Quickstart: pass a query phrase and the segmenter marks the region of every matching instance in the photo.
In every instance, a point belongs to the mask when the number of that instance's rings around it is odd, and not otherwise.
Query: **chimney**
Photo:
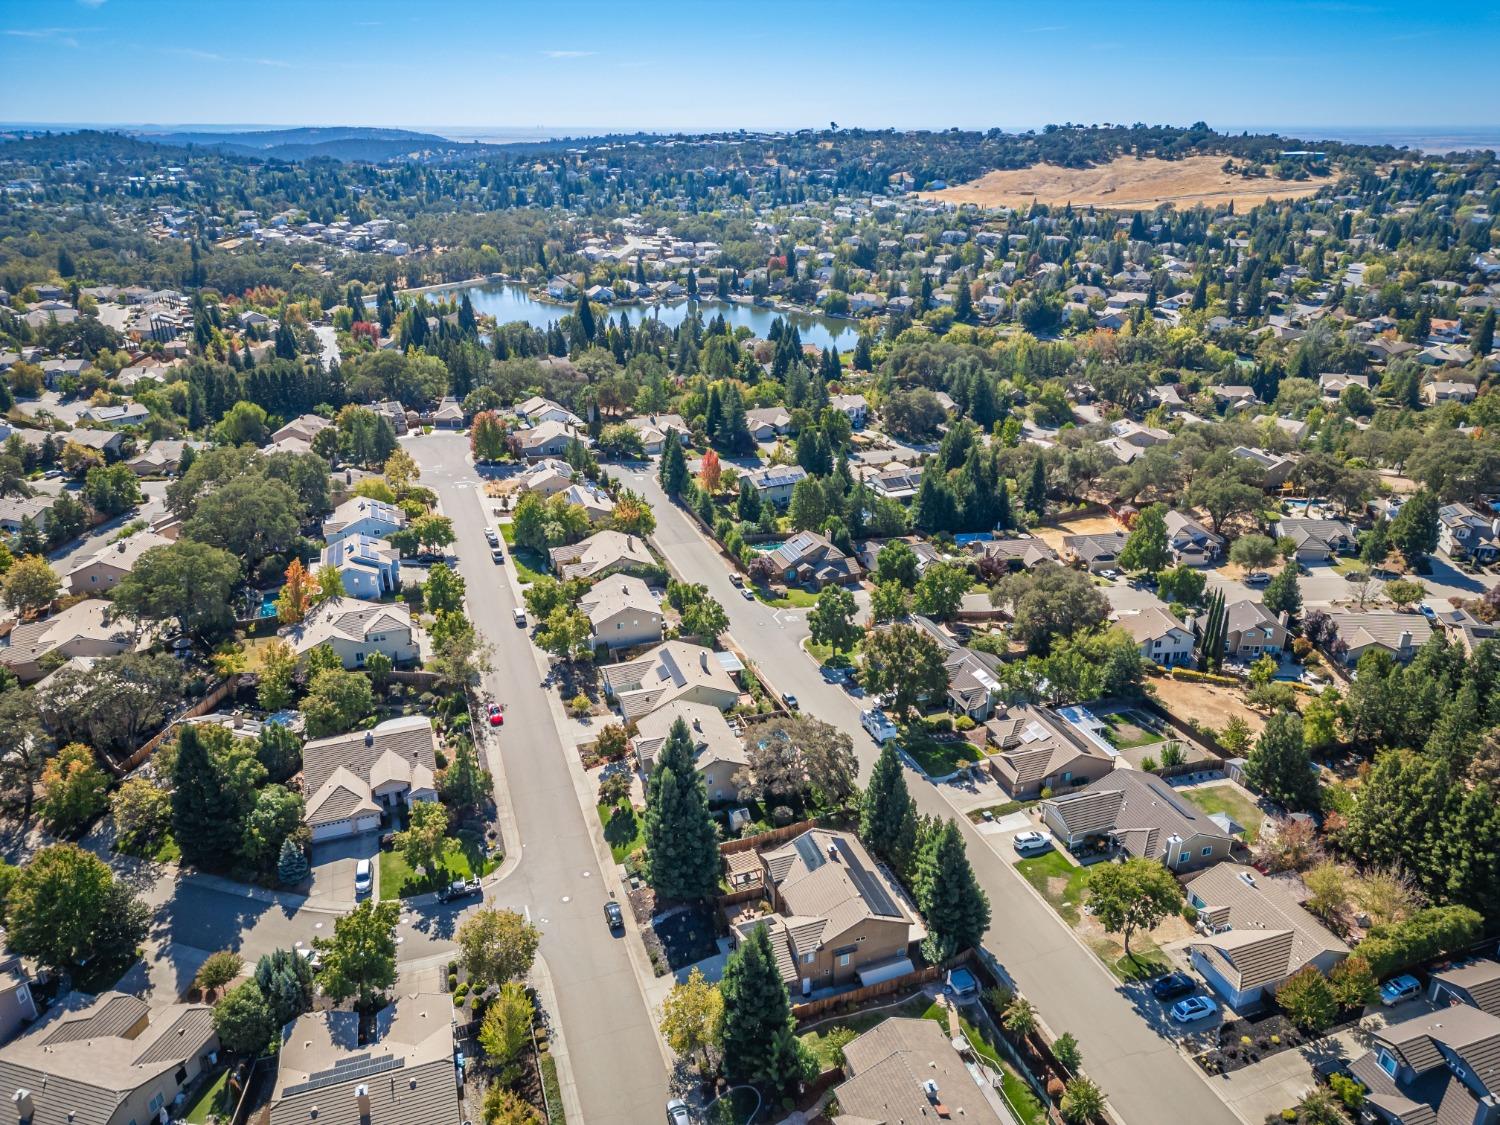
[[[366,1120],[371,1116],[371,1102],[368,1085],[362,1084],[355,1087],[355,1096],[360,1116]]]
[[[364,744],[367,746],[373,746],[374,740],[373,731],[367,730],[364,735]]]
[[[18,1088],[13,1095],[13,1100],[19,1125],[29,1125],[35,1114],[34,1101],[30,1090],[25,1088]]]
[[[1398,650],[1403,652],[1409,650],[1412,645],[1412,634],[1410,630],[1403,630],[1400,635],[1398,645]]]

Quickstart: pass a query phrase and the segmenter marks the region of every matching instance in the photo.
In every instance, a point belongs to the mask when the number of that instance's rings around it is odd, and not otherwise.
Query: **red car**
[[[496,727],[503,725],[504,721],[504,717],[503,710],[500,705],[493,703],[487,704],[487,711],[489,726]]]

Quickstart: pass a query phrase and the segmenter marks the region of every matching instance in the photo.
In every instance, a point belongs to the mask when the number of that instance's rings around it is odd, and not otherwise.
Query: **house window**
[[[1397,1063],[1395,1058],[1387,1051],[1383,1049],[1377,1053],[1377,1061],[1382,1070],[1386,1072],[1390,1077],[1394,1078],[1397,1071]]]
[[[850,963],[851,959],[851,955],[847,953],[839,954],[838,961],[839,967],[847,967]]]
[[[148,1105],[149,1112],[153,1115],[158,1114],[164,1105],[164,1096],[158,1092],[152,1096]]]
[[[808,952],[801,955],[801,960],[803,964],[813,964],[816,955],[815,952]]]
[[[1212,855],[1212,846],[1204,846],[1201,851],[1201,855],[1205,857]]]
[[[188,1076],[188,1072],[185,1066],[178,1069],[174,1076],[174,1083],[180,1088],[187,1080]]]

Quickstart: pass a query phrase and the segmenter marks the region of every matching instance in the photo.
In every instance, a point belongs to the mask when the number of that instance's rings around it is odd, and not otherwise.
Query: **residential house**
[[[885,498],[905,502],[910,500],[916,495],[922,479],[921,469],[894,462],[876,468],[868,469],[863,476],[863,481],[875,495]]]
[[[1364,652],[1374,649],[1385,651],[1399,662],[1409,661],[1432,634],[1432,628],[1426,617],[1419,614],[1384,611],[1362,612],[1334,612],[1329,615],[1338,639],[1348,646],[1343,658],[1347,666],[1354,667]]]
[[[376,601],[386,594],[395,593],[400,587],[400,552],[385,540],[357,533],[336,540],[323,549],[320,559],[320,567],[333,567],[341,576],[344,590],[348,597]]]
[[[125,463],[138,477],[160,477],[176,475],[185,451],[189,446],[198,444],[182,440],[164,439],[152,442],[135,456]]]
[[[514,431],[510,436],[511,445],[516,454],[529,460],[562,457],[575,439],[589,444],[586,433],[565,422],[546,420],[525,429]]]
[[[137,402],[112,406],[100,406],[90,407],[81,412],[80,419],[99,424],[131,427],[142,424],[150,418],[150,410]]]
[[[513,485],[520,491],[533,492],[544,499],[557,494],[572,486],[575,471],[569,463],[560,459],[546,458],[529,465],[512,478]]]
[[[1430,406],[1448,402],[1466,403],[1471,402],[1477,397],[1477,387],[1475,383],[1452,380],[1440,380],[1434,379],[1425,383],[1422,388],[1422,397]]]
[[[333,597],[316,606],[301,623],[288,631],[292,646],[299,656],[322,644],[328,644],[340,658],[345,668],[362,668],[373,653],[382,652],[396,664],[412,663],[419,658],[411,611],[407,604],[371,602],[349,597]]]
[[[1216,403],[1221,409],[1237,411],[1250,409],[1260,404],[1260,400],[1252,387],[1243,385],[1217,385],[1207,388]]]
[[[88,598],[46,618],[17,625],[0,648],[0,661],[26,683],[41,678],[52,660],[76,657],[105,657],[127,652],[134,646],[134,633],[112,619],[113,605],[104,599]]]
[[[96,451],[110,461],[118,460],[122,453],[126,435],[121,431],[101,430],[83,427],[76,427],[71,430],[58,436],[62,441],[74,443]]]
[[[1283,981],[1310,966],[1325,974],[1349,954],[1349,946],[1325,928],[1299,901],[1300,880],[1265,875],[1248,866],[1226,861],[1198,875],[1184,885],[1188,901],[1198,912],[1199,935],[1189,946],[1191,962],[1233,1010],[1243,1012],[1268,1002]]]
[[[560,276],[554,276],[549,280],[546,292],[549,297],[556,301],[564,301],[572,299],[576,294],[577,290],[575,284],[567,278]]]
[[[9,1042],[24,1027],[38,1019],[39,1013],[30,988],[30,983],[19,957],[12,957],[0,963],[0,1045]]]
[[[311,450],[312,443],[316,435],[333,424],[327,420],[315,414],[304,414],[283,425],[272,434],[270,449],[274,451],[307,452]]]
[[[776,579],[790,586],[813,586],[820,589],[830,584],[841,584],[858,580],[864,570],[857,559],[846,554],[823,535],[812,531],[801,531],[793,535],[774,551],[764,557],[774,566]]]
[[[366,731],[357,731],[307,742],[303,748],[303,791],[308,794],[304,818],[315,842],[378,830],[384,815],[420,801],[436,801],[437,737],[430,718],[418,715],[390,719]]]
[[[357,535],[378,539],[388,539],[390,535],[404,528],[407,522],[405,514],[398,506],[364,496],[353,496],[338,506],[323,522],[322,529],[325,540],[331,544],[342,538]]]
[[[1089,535],[1068,535],[1063,538],[1064,549],[1063,554],[1064,560],[1071,564],[1082,563],[1092,574],[1118,567],[1120,554],[1128,538],[1122,531]]]
[[[807,471],[798,465],[771,465],[750,470],[741,474],[741,479],[748,480],[756,491],[763,503],[767,502],[783,507],[789,504],[796,484],[807,478]]]
[[[1289,538],[1295,543],[1295,558],[1300,562],[1331,562],[1335,555],[1348,554],[1354,550],[1357,538],[1356,529],[1345,520],[1305,518],[1280,518],[1273,527],[1276,538]]]
[[[141,530],[125,538],[107,544],[67,573],[65,580],[69,593],[76,595],[98,593],[111,589],[130,572],[141,556],[153,547],[169,545],[171,540],[150,530]]]
[[[552,570],[563,580],[575,578],[596,579],[617,573],[641,573],[657,569],[657,563],[641,537],[613,530],[603,530],[577,543],[550,549],[549,554]]]
[[[657,455],[663,451],[668,440],[674,435],[681,444],[688,444],[691,438],[691,429],[678,414],[660,413],[630,418],[626,424],[638,433],[641,439],[643,451],[648,455]]]
[[[1098,780],[1114,770],[1115,760],[1052,710],[1026,703],[1004,708],[984,725],[985,765],[1012,800],[1030,800],[1041,796],[1045,789],[1057,794]]]
[[[1157,859],[1173,871],[1186,871],[1211,866],[1229,857],[1235,841],[1228,830],[1189,802],[1156,775],[1133,769],[1117,769],[1073,794],[1052,798],[1042,804],[1042,820],[1064,845],[1070,848],[1103,839],[1130,856]]]
[[[1194,635],[1164,605],[1156,606],[1148,605],[1139,609],[1119,614],[1115,624],[1136,642],[1143,657],[1163,667],[1186,665],[1193,661]]]
[[[1119,419],[1110,425],[1112,437],[1102,440],[1099,444],[1110,451],[1121,463],[1129,463],[1151,446],[1169,442],[1172,435],[1164,429],[1142,425],[1130,419]]]
[[[665,642],[634,660],[602,667],[601,674],[606,691],[616,701],[626,722],[636,721],[655,710],[675,701],[700,702],[725,711],[739,701],[740,693],[719,653],[703,647],[676,640]]]
[[[6,497],[0,500],[0,530],[13,534],[19,533],[29,518],[40,533],[45,534],[50,518],[51,508],[57,497],[47,494],[25,497]]]
[[[924,574],[929,566],[942,561],[945,557],[938,549],[926,540],[918,538],[902,539],[911,549],[916,558],[918,576]],[[886,546],[899,540],[867,539],[857,545],[857,557],[866,571],[873,572],[877,570],[880,551]]]
[[[45,386],[49,389],[56,390],[64,379],[81,377],[85,372],[92,369],[93,365],[89,360],[60,358],[43,360],[39,365],[43,372]]]
[[[1428,997],[1437,1005],[1465,1004],[1500,1018],[1500,960],[1477,959],[1432,972]]]
[[[1002,560],[1013,570],[1028,570],[1042,563],[1056,564],[1059,560],[1056,552],[1042,540],[1030,537],[975,541],[968,546],[971,552],[982,557]]]
[[[572,483],[558,494],[566,504],[582,508],[591,525],[596,526],[609,522],[613,519],[615,502],[608,493],[598,486],[585,480]]]
[[[830,396],[829,406],[845,415],[849,420],[853,429],[860,430],[867,424],[869,408],[864,396],[860,394],[837,394]]]
[[[593,627],[594,648],[602,645],[612,650],[659,642],[662,636],[664,619],[660,604],[644,581],[638,577],[622,574],[614,574],[597,581],[578,601],[578,608],[588,616]]]
[[[1196,520],[1176,510],[1169,510],[1164,517],[1168,538],[1168,546],[1173,559],[1179,564],[1190,566],[1216,566],[1223,550],[1225,539],[1209,530]]]
[[[1439,507],[1438,545],[1440,550],[1455,560],[1473,559],[1481,563],[1491,563],[1500,553],[1500,518],[1487,518],[1465,503],[1451,503]]]
[[[709,800],[715,802],[730,802],[738,799],[739,789],[734,776],[749,766],[749,758],[742,738],[731,729],[722,711],[712,704],[678,700],[658,708],[639,719],[630,744],[642,773],[648,776],[654,767],[656,758],[676,721],[680,719],[687,725],[694,745],[696,771],[703,777]]]
[[[1237,446],[1230,451],[1232,456],[1255,466],[1259,473],[1261,488],[1268,490],[1279,489],[1285,484],[1295,466],[1293,459],[1255,447]]]
[[[167,1004],[154,1008],[138,997],[112,991],[94,995],[78,992],[69,994],[18,1038],[0,1049],[0,1094],[11,1106],[12,1119],[24,1125],[131,1125],[170,1118],[180,1111],[179,1097],[218,1060],[219,1045],[210,1006],[203,1004]]]
[[[981,723],[989,718],[1000,699],[1001,691],[1000,678],[1001,661],[995,656],[962,646],[943,628],[926,617],[918,615],[913,618],[914,623],[936,641],[942,650],[944,667],[947,678],[947,704],[950,710]]]
[[[1436,610],[1434,623],[1443,629],[1450,641],[1460,646],[1466,655],[1471,655],[1479,644],[1500,634],[1500,626],[1493,622],[1482,621],[1467,609],[1460,608],[1449,610]]]
[[[912,972],[909,945],[920,937],[921,925],[903,893],[852,833],[814,827],[783,845],[759,853],[761,884],[770,899],[772,914],[749,910],[731,923],[731,941],[737,945],[758,926],[767,926],[781,977],[791,991],[809,994],[818,989],[851,984],[870,985]]]
[[[457,1125],[471,1116],[462,1109],[455,1074],[454,1007],[445,992],[416,992],[405,990],[375,1016],[373,1030],[361,1026],[361,1016],[355,1011],[324,1010],[305,1013],[282,1029],[275,1084],[265,1122],[274,1125]]]
[[[1500,1017],[1480,1008],[1460,1003],[1372,1031],[1373,1049],[1350,1062],[1349,1071],[1367,1091],[1361,1111],[1370,1119],[1389,1125],[1493,1125],[1500,1120]]]
[[[1008,1125],[1016,1119],[1013,1112],[1000,1106],[1000,1096],[955,1046],[964,1041],[950,1038],[936,1019],[893,1017],[879,1023],[850,1042],[843,1049],[843,1070],[847,1079],[834,1090],[840,1115],[834,1118],[835,1125],[955,1120],[970,1125]]]
[[[462,407],[458,401],[452,398],[445,398],[440,403],[433,415],[433,423],[435,427],[447,429],[461,429],[464,425],[465,419]]]
[[[791,424],[791,415],[784,407],[776,407],[756,408],[745,411],[745,415],[748,428],[753,439],[758,442],[771,442],[789,432]]]
[[[513,411],[517,417],[533,426],[537,426],[543,422],[558,422],[571,427],[580,428],[584,426],[583,419],[552,400],[539,396],[533,396],[513,407]]]
[[[1289,635],[1284,623],[1264,607],[1262,603],[1248,599],[1240,599],[1225,606],[1226,625],[1225,658],[1250,663],[1265,654],[1278,655],[1287,647]],[[1194,621],[1195,630],[1201,637],[1207,627],[1207,614],[1201,614]]]
[[[1319,388],[1322,397],[1326,399],[1338,399],[1344,390],[1351,386],[1357,386],[1365,390],[1369,391],[1369,379],[1367,375],[1360,375],[1337,373],[1321,373],[1318,377]]]

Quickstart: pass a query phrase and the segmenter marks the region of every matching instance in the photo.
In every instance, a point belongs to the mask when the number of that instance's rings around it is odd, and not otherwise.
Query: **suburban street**
[[[1203,1125],[1237,1125],[1238,1119],[1210,1089],[1164,1031],[1144,988],[1121,986],[1094,955],[1077,942],[1064,924],[963,817],[959,817],[973,867],[991,901],[992,923],[985,945],[1033,1003],[1054,1033],[1070,1032],[1078,1038],[1090,1076],[1100,1083],[1117,1113],[1132,1125],[1149,1125],[1162,1119],[1162,1106],[1173,1106],[1173,1117]],[[879,750],[859,723],[860,702],[826,681],[800,646],[807,633],[805,611],[776,609],[745,598],[730,582],[728,565],[686,514],[667,499],[651,466],[611,467],[611,472],[652,504],[657,518],[656,545],[684,580],[702,583],[726,607],[732,638],[778,691],[797,694],[803,712],[833,724],[851,735],[865,778]],[[954,810],[922,775],[908,772],[908,784],[921,812],[951,818]]]
[[[477,473],[468,459],[467,437],[437,433],[405,443],[422,468],[422,484],[435,490],[454,526],[459,569],[466,581],[469,617],[493,647],[493,672],[486,678],[485,691],[505,705],[505,722],[499,740],[506,784],[523,850],[520,864],[486,895],[487,902],[525,911],[543,932],[541,948],[557,990],[560,1019],[584,1116],[589,1125],[660,1120],[667,1093],[666,1070],[654,1025],[633,970],[626,944],[635,937],[612,934],[605,923],[602,909],[608,893],[565,754],[544,689],[528,631],[513,624],[515,601],[503,570],[492,563],[483,533],[486,523]]]

